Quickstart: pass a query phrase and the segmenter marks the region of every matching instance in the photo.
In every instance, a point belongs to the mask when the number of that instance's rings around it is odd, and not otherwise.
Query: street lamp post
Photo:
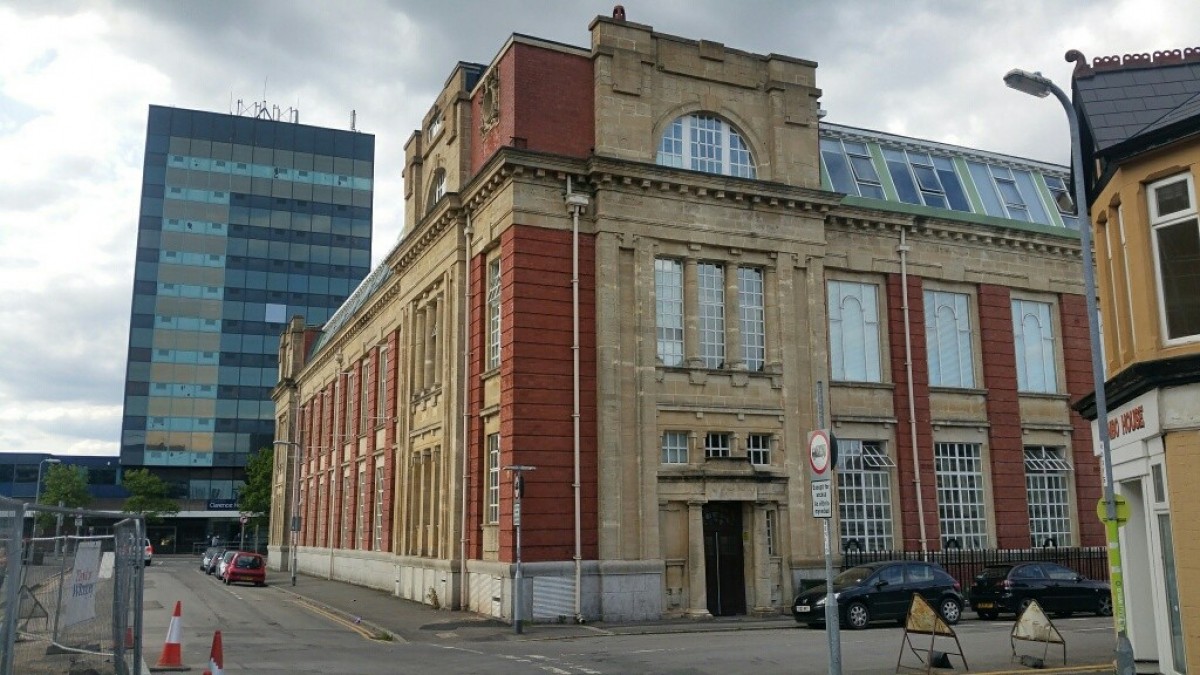
[[[45,458],[38,463],[38,472],[37,483],[35,489],[35,505],[39,504],[42,484],[42,469],[44,464],[60,464],[62,460],[55,458]]]
[[[1076,212],[1080,217],[1080,235],[1083,263],[1084,288],[1089,335],[1098,434],[1100,439],[1105,481],[1104,491],[1106,535],[1109,555],[1111,591],[1117,643],[1115,652],[1117,671],[1120,675],[1133,675],[1135,671],[1132,647],[1127,635],[1123,588],[1123,580],[1111,451],[1107,422],[1108,415],[1098,318],[1091,225],[1089,206],[1086,195],[1080,125],[1077,113],[1065,92],[1040,73],[1012,69],[1003,78],[1006,85],[1021,92],[1042,98],[1052,94],[1060,101],[1066,113],[1070,129]]]
[[[289,542],[289,555],[290,559],[289,568],[291,585],[295,587],[297,576],[297,549],[300,518],[298,498],[299,494],[299,486],[300,454],[302,449],[299,443],[292,441],[275,440],[274,445],[281,445],[292,448],[292,460],[293,472],[291,506],[291,514],[289,526],[290,533]]]

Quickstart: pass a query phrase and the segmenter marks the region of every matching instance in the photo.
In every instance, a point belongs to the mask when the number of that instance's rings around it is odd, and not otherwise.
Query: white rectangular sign
[[[84,541],[79,544],[76,552],[73,571],[71,572],[63,626],[67,627],[96,618],[95,603],[95,590],[99,575],[101,547],[100,541]]]
[[[812,480],[811,487],[812,516],[815,518],[832,518],[832,497],[830,483],[830,479],[821,479],[819,480]]]

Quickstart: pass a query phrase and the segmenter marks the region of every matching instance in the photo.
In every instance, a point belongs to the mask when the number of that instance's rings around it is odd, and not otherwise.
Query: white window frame
[[[742,356],[746,369],[752,372],[762,371],[765,366],[765,296],[764,271],[759,267],[738,267],[738,282],[740,325],[740,331],[742,343]]]
[[[983,457],[982,445],[975,443],[949,442],[934,443],[934,459],[942,548],[946,548],[949,540],[957,539],[962,549],[981,549],[989,547],[987,504],[984,490]]]
[[[750,463],[754,465],[765,466],[771,464],[771,455],[772,435],[764,433],[751,433],[747,435],[746,444],[747,457]]]
[[[659,142],[656,162],[661,165],[745,178],[756,178],[756,170],[752,152],[739,131],[726,121],[710,114],[697,113],[678,117],[667,125]]]
[[[777,519],[779,514],[776,509],[768,509],[764,511],[764,523],[765,545],[767,556],[778,556],[778,543],[777,539],[778,527]]]
[[[1047,302],[1018,298],[1012,298],[1012,314],[1014,337],[1014,351],[1018,380],[1018,391],[1024,393],[1058,393],[1058,374],[1057,369],[1058,357],[1057,342],[1054,331],[1054,304]]]
[[[444,114],[440,111],[436,111],[429,124],[427,133],[429,140],[432,140],[439,134],[443,127],[444,121]]]
[[[383,525],[384,493],[384,467],[378,464],[375,468],[375,503],[373,529],[374,551],[383,551],[382,539]]]
[[[841,550],[845,551],[853,539],[863,551],[889,551],[894,549],[894,524],[892,502],[892,482],[891,471],[896,466],[884,449],[881,442],[839,438],[837,477],[839,534]]]
[[[662,433],[661,450],[661,463],[666,464],[688,464],[689,436],[687,432],[677,431],[666,431]]]
[[[1056,547],[1069,547],[1073,545],[1070,497],[1071,493],[1070,478],[1071,466],[1064,458],[1064,449],[1050,446],[1025,446],[1023,450],[1031,547],[1041,547],[1046,545],[1047,540],[1053,540]]]
[[[684,298],[683,265],[682,261],[674,258],[655,258],[656,337],[656,353],[663,366],[679,367],[684,365]]]
[[[1162,254],[1159,243],[1159,232],[1165,228],[1186,225],[1188,221],[1193,221],[1200,229],[1200,213],[1198,213],[1195,188],[1193,177],[1189,172],[1175,175],[1148,184],[1146,191],[1153,249],[1159,320],[1163,346],[1169,346],[1193,343],[1200,341],[1200,333],[1172,337],[1168,321],[1162,262]],[[1185,180],[1190,209],[1163,215],[1159,211],[1159,202],[1156,198],[1158,191],[1167,186],[1178,183]]]
[[[1051,200],[1056,208],[1064,225],[1070,229],[1079,230],[1080,220],[1074,208],[1074,199],[1068,189],[1067,182],[1063,177],[1049,174],[1043,174],[1043,179],[1051,195]],[[1064,208],[1066,203],[1071,205],[1071,209]]]
[[[828,285],[829,341],[831,380],[838,381],[871,382],[877,383],[882,381],[879,326],[878,288],[877,284],[845,280],[829,280]],[[857,351],[862,358],[861,364],[857,361],[847,361],[847,354]],[[849,332],[859,325],[853,322],[857,319],[861,324],[862,334],[857,338]]]
[[[502,287],[501,264],[500,258],[496,257],[488,262],[488,281],[487,294],[488,328],[487,367],[491,370],[499,367],[501,362],[501,297]]]
[[[700,357],[704,367],[714,369],[724,368],[726,359],[725,320],[725,269],[723,264],[708,262],[701,262],[696,266],[698,299]]]
[[[732,456],[732,441],[731,434],[724,432],[707,432],[705,436],[705,459],[718,458],[728,458]]]
[[[350,548],[353,544],[353,540],[351,500],[353,484],[351,475],[348,470],[343,474],[342,489],[342,531],[338,538],[340,548]]]
[[[366,481],[367,471],[364,463],[358,470],[358,490],[357,494],[358,510],[356,528],[358,536],[358,543],[357,548],[362,550],[367,548],[367,538],[368,532],[367,528],[369,521],[370,515],[367,507],[370,502],[366,493]]]
[[[487,524],[498,524],[500,513],[500,439],[499,432],[487,435],[487,477],[485,511]]]
[[[974,372],[973,341],[971,322],[970,295],[962,293],[925,289],[924,296],[927,353],[930,386],[938,387],[971,388],[975,386]]]
[[[430,212],[447,192],[447,172],[443,169],[437,169],[434,174],[430,186],[428,194],[429,200],[426,206],[426,212]]]
[[[387,411],[388,363],[388,349],[385,347],[379,349],[378,353],[377,366],[378,373],[377,377],[376,408],[376,423],[383,423],[388,418]]]

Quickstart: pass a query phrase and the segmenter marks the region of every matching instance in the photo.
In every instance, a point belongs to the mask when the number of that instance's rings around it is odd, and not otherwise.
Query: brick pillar
[[[397,403],[399,387],[399,378],[401,361],[399,351],[400,329],[395,329],[388,337],[388,384],[385,394],[384,410],[389,419],[385,430],[384,467],[383,473],[384,481],[382,532],[382,550],[393,551],[393,527],[395,508],[394,500],[396,495],[395,484],[396,431],[396,422],[400,414]]]
[[[1106,539],[1103,526],[1091,511],[1103,494],[1100,460],[1093,453],[1093,440],[1089,421],[1071,409],[1071,453],[1075,476],[1076,502],[1079,515],[1079,527],[1078,546],[1104,546]],[[1091,350],[1085,296],[1064,294],[1059,296],[1066,390],[1072,402],[1094,392],[1091,364]]]
[[[909,322],[911,339],[913,392],[918,461],[921,475],[921,495],[917,494],[913,464],[913,448],[906,361],[904,311],[901,274],[889,274],[887,280],[887,328],[889,337],[891,372],[894,384],[893,405],[898,422],[896,432],[896,462],[902,515],[901,535],[903,551],[921,550],[920,525],[916,500],[921,500],[924,513],[926,545],[929,550],[940,550],[935,470],[933,463],[933,442],[930,406],[922,279],[910,274],[908,278]]]
[[[992,520],[998,548],[1029,548],[1030,542],[1027,491],[1025,482],[1023,444],[1017,382],[1011,297],[1009,288],[981,283],[978,294],[984,385],[988,391],[986,406],[989,422],[990,469],[992,482]]]

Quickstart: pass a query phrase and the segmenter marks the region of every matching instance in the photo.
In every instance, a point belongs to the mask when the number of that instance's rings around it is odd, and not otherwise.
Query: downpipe
[[[566,204],[572,215],[572,328],[573,406],[572,411],[573,433],[573,479],[574,515],[574,601],[575,619],[578,624],[584,623],[581,606],[582,553],[581,544],[581,474],[580,379],[580,348],[579,327],[580,313],[579,290],[579,215],[589,204],[589,198],[583,194],[573,194],[572,178],[567,176]]]
[[[906,228],[900,227],[900,243],[897,250],[900,254],[902,307],[904,321],[905,353],[905,362],[907,382],[908,408],[914,478],[921,550],[923,559],[927,557],[928,547],[923,501],[923,493],[917,437],[917,425],[915,417],[915,395],[913,377],[912,337],[908,285],[907,256],[910,249],[906,242]]]

